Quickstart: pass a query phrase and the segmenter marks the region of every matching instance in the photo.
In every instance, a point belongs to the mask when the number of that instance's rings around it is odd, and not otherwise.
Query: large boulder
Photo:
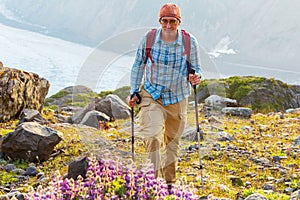
[[[244,107],[250,107],[258,112],[263,111],[273,110],[282,111],[291,108],[300,108],[300,86],[287,84],[279,80],[272,79],[268,79],[263,77],[247,76],[235,76],[224,79],[210,79],[202,81],[198,88],[197,99],[199,103],[204,101],[208,96],[213,95],[225,96],[228,98],[235,99],[237,102],[237,106]],[[229,106],[234,106],[232,105],[226,105]]]
[[[13,159],[22,159],[27,160],[31,162],[35,162],[44,161],[48,159],[52,152],[54,148],[62,139],[62,133],[59,132],[51,128],[41,125],[36,122],[24,122],[17,127],[15,131],[8,134],[4,137],[2,143],[1,150],[4,155],[8,156]]]
[[[17,119],[20,115],[23,109],[28,108],[37,110],[41,112],[43,107],[48,90],[50,86],[49,82],[45,79],[34,73],[31,73],[16,69],[9,68],[5,67],[1,67],[0,76],[0,103],[1,107],[0,112],[0,122],[4,122],[13,119]]]
[[[83,119],[85,115],[89,112],[93,110],[95,110],[95,100],[92,101],[87,105],[83,108],[74,113],[72,117],[71,118],[71,122],[75,124],[79,124]]]
[[[128,105],[116,95],[112,94],[110,94],[106,96],[99,101],[95,103],[95,110],[104,113],[110,117],[112,119],[126,119],[130,117],[130,109]]]
[[[236,100],[223,97],[216,95],[210,95],[209,97],[205,99],[205,104],[208,106],[210,106],[215,109],[221,109],[227,106],[237,106],[237,102]]]
[[[82,121],[86,121],[87,117],[85,117],[89,112],[89,119],[91,115],[91,113],[95,116],[95,112],[91,112],[92,111],[97,111],[99,117],[99,121],[107,121],[107,116],[109,117],[109,121],[113,121],[115,119],[126,119],[130,117],[130,110],[127,104],[116,95],[112,94],[110,94],[102,98],[96,98],[92,101],[86,106],[82,109],[75,113],[72,117],[72,123],[78,124],[81,123],[81,124],[85,122]],[[101,118],[98,112],[106,114],[105,119],[101,119]],[[94,122],[96,118],[93,117]]]

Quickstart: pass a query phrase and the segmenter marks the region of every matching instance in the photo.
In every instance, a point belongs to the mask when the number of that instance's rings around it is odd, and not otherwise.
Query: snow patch
[[[230,48],[229,45],[234,41],[232,40],[231,40],[229,36],[226,36],[222,38],[211,52],[207,53],[211,56],[216,58],[220,56],[222,55],[220,54],[236,54],[236,51]]]

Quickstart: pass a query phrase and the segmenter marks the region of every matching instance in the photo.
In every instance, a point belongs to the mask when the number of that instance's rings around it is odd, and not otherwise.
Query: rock
[[[43,161],[47,160],[52,152],[55,145],[59,143],[62,139],[62,133],[59,132],[51,128],[41,125],[36,122],[25,122],[20,124],[15,131],[8,134],[4,137],[1,149],[3,153],[13,159],[22,159],[27,160],[31,162],[36,162]]]
[[[95,102],[95,110],[104,113],[110,117],[112,119],[126,119],[130,117],[130,110],[129,106],[116,95],[111,94],[109,95],[108,95],[99,101],[97,102]]]
[[[211,95],[215,95],[224,96],[226,95],[225,90],[225,86],[224,82],[220,82],[215,80],[209,80],[209,83],[199,91],[197,93],[197,100],[198,102],[202,102]]]
[[[216,136],[217,134],[217,140],[220,141],[231,141],[235,140],[234,136],[229,134],[225,132],[217,132]]]
[[[66,177],[69,178],[73,178],[75,181],[80,174],[83,178],[86,178],[86,174],[88,166],[88,162],[86,157],[81,157],[83,158],[79,158],[73,161],[69,164],[68,173]]]
[[[269,190],[276,191],[276,189],[273,183],[269,182],[271,183],[265,183],[262,185],[262,189],[265,190]]]
[[[26,173],[25,174],[30,176],[34,176],[38,174],[38,171],[36,167],[35,166],[31,166],[27,168],[26,169]]]
[[[273,156],[273,162],[278,163],[280,163],[281,160],[279,156]]]
[[[205,85],[204,83],[199,91],[198,90],[197,97],[198,101],[201,102],[210,95],[218,94],[218,95],[237,100],[238,106],[243,107],[250,106],[254,110],[260,111],[265,110],[285,110],[289,108],[300,108],[300,85],[290,85],[278,80],[263,78],[265,77],[245,76],[236,76],[225,79],[219,79],[221,80],[211,79],[205,80]],[[226,105],[229,107],[237,105]]]
[[[25,200],[25,198],[24,194],[21,193],[17,191],[13,191],[15,192],[9,192],[8,194],[0,196],[0,199],[3,200],[1,199],[5,200],[8,199],[6,200],[10,199]]]
[[[243,182],[241,178],[237,177],[230,177],[230,178],[232,185],[237,186],[243,186]]]
[[[209,97],[205,99],[205,104],[208,106],[210,106],[214,108],[215,109],[221,109],[229,105],[234,106],[238,105],[237,104],[237,101],[232,99],[226,98],[216,95],[213,95],[209,96]]]
[[[0,122],[5,122],[9,120],[16,119],[18,118],[23,110],[27,108],[37,110],[41,112],[43,107],[48,90],[50,86],[49,82],[45,79],[40,77],[36,74],[27,72],[21,70],[3,67],[0,74],[0,103],[1,107],[0,116]]]
[[[250,118],[252,114],[252,109],[244,107],[226,107],[222,109],[222,113],[233,116],[239,116],[247,118]]]
[[[265,104],[265,107],[274,110],[284,110],[290,108],[296,108],[300,106],[300,86],[290,85],[286,84],[279,80],[270,79],[266,79],[260,82],[249,84],[251,91],[250,91],[240,99],[239,104],[242,105],[252,105],[252,108],[258,108],[262,108]]]
[[[69,106],[70,104],[75,105],[79,105],[82,107],[86,106],[86,105],[98,95],[89,88],[85,86],[79,85],[75,85],[77,86],[70,86],[63,89],[46,99],[46,104],[49,105],[54,105],[58,106],[58,108]]]
[[[79,124],[82,120],[86,114],[87,113],[90,111],[95,110],[95,101],[93,101],[87,105],[82,109],[76,112],[71,118],[71,122],[75,124]]]
[[[18,125],[24,122],[36,122],[42,125],[46,124],[50,124],[49,123],[45,118],[43,118],[39,112],[39,111],[31,109],[24,109],[21,114],[20,119],[18,123]]]
[[[297,109],[291,108],[289,109],[288,109],[284,112],[289,113],[298,113],[299,112],[300,114],[300,108],[295,108]]]
[[[300,189],[296,191],[291,194],[290,199],[291,200],[296,200],[300,199]]]
[[[267,200],[267,198],[265,198],[262,194],[256,193],[250,195],[244,200]]]
[[[10,172],[16,169],[16,166],[13,164],[8,164],[4,166],[4,170],[8,172]]]
[[[298,136],[294,142],[293,145],[293,147],[300,146],[300,136]]]
[[[294,192],[294,189],[289,187],[290,188],[285,188],[284,191],[284,193],[289,195],[292,194],[293,190]]]
[[[84,117],[80,123],[81,124],[93,127],[99,129],[100,127],[99,121],[103,121],[106,122],[110,121],[110,118],[105,114],[101,112],[94,110],[87,112]]]

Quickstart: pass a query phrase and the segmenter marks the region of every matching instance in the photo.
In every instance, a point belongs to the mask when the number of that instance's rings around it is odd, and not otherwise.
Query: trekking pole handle
[[[190,74],[194,75],[195,73],[195,69],[191,69],[190,72]],[[196,85],[193,85],[191,84],[194,90],[195,92],[196,90]]]
[[[130,99],[134,98],[134,96],[137,96],[138,100],[137,99],[136,103],[139,104],[141,103],[141,99],[142,99],[139,93],[138,92],[134,92],[134,93],[130,95]]]

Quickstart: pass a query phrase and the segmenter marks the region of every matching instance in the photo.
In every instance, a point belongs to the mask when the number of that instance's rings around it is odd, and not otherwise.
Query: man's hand
[[[189,74],[189,81],[190,81],[192,85],[198,85],[199,84],[201,80],[200,81],[201,77],[199,74]]]
[[[127,103],[130,107],[134,107],[135,106],[137,101],[138,101],[138,98],[135,94],[132,99],[130,94],[126,99]]]
[[[136,104],[140,104],[142,99],[139,93],[137,92],[132,93],[134,94],[129,95],[126,99],[127,103],[130,107],[134,107]]]

